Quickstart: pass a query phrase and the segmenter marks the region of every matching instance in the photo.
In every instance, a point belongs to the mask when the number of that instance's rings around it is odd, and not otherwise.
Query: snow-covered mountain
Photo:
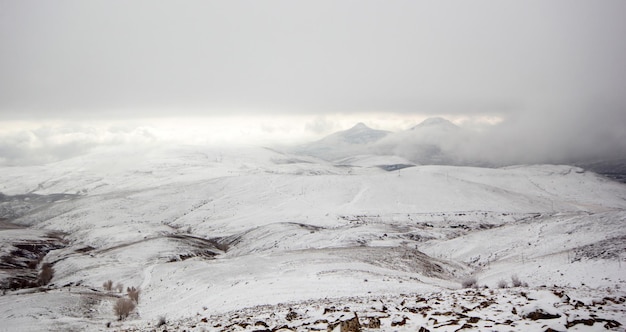
[[[362,123],[358,123],[353,127],[347,130],[338,132],[327,137],[323,139],[320,143],[336,143],[338,142],[352,144],[366,144],[375,142],[386,136],[390,132],[379,130],[375,130],[369,127]]]
[[[372,129],[360,123],[350,129],[332,134],[318,141],[296,147],[292,152],[299,154],[312,156],[330,161],[348,158],[358,155],[364,155],[393,156],[405,159],[412,164],[434,164],[453,165],[461,163],[461,158],[456,154],[459,145],[467,134],[464,130],[445,119],[437,117],[426,119],[421,123],[407,130],[395,133]]]
[[[391,132],[371,129],[361,123],[348,130],[335,133],[315,142],[298,146],[287,150],[295,154],[311,156],[335,163],[341,163],[354,157],[363,158],[401,158],[406,165],[442,165],[465,166],[496,167],[533,163],[566,164],[576,165],[626,183],[626,162],[622,159],[601,160],[577,157],[575,153],[568,157],[568,152],[556,153],[549,155],[538,153],[533,157],[533,147],[537,142],[528,142],[526,146],[520,150],[492,138],[483,132],[460,127],[442,117],[432,117],[406,130],[395,132]],[[520,135],[520,141],[526,139]]]
[[[259,148],[220,149],[188,146],[121,153],[107,150],[43,166],[0,169],[0,228],[0,281],[27,280],[48,262],[55,272],[46,286],[7,290],[0,298],[0,320],[8,331],[73,330],[107,330],[107,324],[117,330],[152,330],[163,315],[166,323],[158,328],[170,330],[294,330],[331,329],[355,317],[374,330],[378,321],[381,330],[456,330],[464,326],[477,330],[561,330],[587,327],[617,329],[625,322],[626,300],[624,271],[626,255],[626,186],[573,166],[522,166],[503,168],[483,168],[415,165],[395,171],[378,166],[408,163],[399,157],[353,156],[336,163]],[[137,307],[126,320],[118,321],[111,308],[125,294],[102,288],[106,280],[141,289]],[[370,140],[380,141],[384,135],[360,126],[349,134],[336,136],[337,141],[359,131]],[[498,283],[510,284],[515,275],[528,286],[499,289]],[[463,289],[462,284],[472,278],[489,289]],[[360,145],[360,137],[347,144]]]
[[[391,132],[380,130],[376,130],[369,127],[362,123],[358,123],[353,127],[347,130],[337,132],[325,137],[318,141],[299,146],[293,149],[294,153],[308,155],[320,158],[326,160],[334,160],[361,154],[365,154],[372,153],[373,144],[379,141]]]
[[[438,132],[451,132],[458,131],[460,128],[448,120],[444,118],[438,117],[431,117],[423,121],[419,124],[409,129],[411,131],[430,130],[434,130]]]
[[[379,154],[390,154],[400,156],[409,160],[415,163],[431,165],[455,165],[460,163],[459,157],[457,153],[458,146],[462,140],[465,133],[462,129],[446,119],[436,117],[424,120],[423,122],[407,130],[391,134],[386,137],[377,143],[374,150]]]

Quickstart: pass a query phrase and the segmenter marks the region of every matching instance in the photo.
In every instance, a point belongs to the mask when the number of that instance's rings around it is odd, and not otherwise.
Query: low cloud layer
[[[500,163],[559,163],[584,160],[617,159],[626,157],[626,113],[624,109],[598,105],[594,110],[584,111],[577,109],[571,109],[571,111],[522,113],[486,130],[474,144],[470,144],[468,152],[477,154],[478,159]]]
[[[79,122],[56,125],[50,124],[23,129],[18,124],[0,131],[0,165],[20,165],[43,164],[82,155],[99,148],[150,148],[168,144],[207,145],[233,145],[242,144],[287,147],[314,141],[333,132],[348,128],[358,122],[363,122],[375,129],[389,130],[396,133],[371,146],[369,151],[378,154],[396,154],[418,162],[463,165],[503,165],[537,163],[570,163],[584,161],[618,159],[626,157],[626,117],[621,109],[599,108],[595,112],[571,111],[572,112],[521,113],[504,117],[494,121],[490,118],[451,118],[459,127],[449,124],[443,129],[437,126],[411,131],[424,117],[404,118],[400,116],[393,117],[360,115],[290,118],[231,118],[218,121],[212,118],[198,119],[193,121],[173,120],[158,122],[83,124]],[[366,152],[359,146],[358,153]]]
[[[291,144],[320,137],[362,121],[375,128],[396,131],[407,128],[428,116],[444,116],[473,133],[455,140],[450,137],[438,137],[441,147],[460,160],[481,160],[494,163],[561,162],[577,159],[609,158],[624,155],[626,100],[626,19],[626,2],[618,0],[595,2],[586,0],[505,2],[494,0],[463,2],[380,1],[366,0],[296,2],[284,0],[258,2],[156,1],[111,2],[66,0],[58,2],[0,1],[0,162],[4,164],[40,163],[76,156],[97,146],[166,141],[184,131],[184,142],[254,142]],[[118,130],[111,126],[90,126],[89,121],[136,123]],[[158,126],[146,125],[143,119],[161,119]],[[170,121],[178,128],[169,130]]]
[[[324,140],[302,146],[295,151],[331,160],[358,154],[369,153],[383,155],[396,155],[420,164],[474,165],[483,166],[500,166],[518,164],[565,164],[622,159],[626,156],[626,118],[621,110],[605,108],[591,113],[581,112],[561,113],[549,112],[544,115],[525,113],[521,116],[504,118],[499,122],[492,124],[467,121],[458,126],[444,119],[430,119],[421,124],[403,131],[394,132],[379,140],[368,144],[352,144],[341,135],[331,140]],[[356,134],[351,129],[349,136]]]
[[[45,126],[30,130],[22,130],[6,133],[0,135],[0,165],[9,166],[32,165],[39,165],[66,159],[86,154],[96,148],[106,147],[143,146],[153,145],[159,142],[157,136],[148,128],[137,127],[133,128],[115,127],[101,128],[90,126],[67,125],[63,126]]]

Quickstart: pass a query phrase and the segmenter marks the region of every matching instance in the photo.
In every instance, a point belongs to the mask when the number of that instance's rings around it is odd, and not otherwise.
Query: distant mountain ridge
[[[381,139],[392,132],[381,130],[376,130],[371,128],[367,126],[364,123],[360,122],[353,126],[352,128],[332,134],[319,141],[342,142],[352,144],[366,144],[375,142]]]
[[[382,156],[394,156],[402,158],[416,164],[457,164],[445,149],[445,144],[439,144],[450,138],[456,139],[462,129],[446,119],[439,117],[429,118],[405,131],[395,132],[373,129],[361,122],[349,129],[331,134],[317,141],[295,147],[291,152],[298,154],[311,156],[330,161],[335,161],[355,156],[368,154]]]
[[[448,120],[444,118],[440,117],[431,117],[423,121],[419,124],[412,127],[408,130],[414,131],[415,130],[419,130],[423,128],[429,128],[436,127],[442,129],[455,130],[460,128]]]
[[[498,167],[520,164],[539,163],[576,165],[603,175],[618,181],[626,183],[626,159],[613,160],[609,161],[568,159],[560,160],[544,160],[527,158],[524,153],[505,148],[495,152],[489,149],[490,145],[496,143],[482,137],[480,133],[463,128],[442,117],[432,117],[406,130],[395,132],[373,129],[361,122],[349,129],[331,134],[317,141],[291,148],[289,152],[301,155],[306,155],[341,164],[348,159],[356,157],[362,161],[365,155],[380,156],[386,156],[390,161],[394,156],[405,160],[409,163],[423,165],[442,165],[465,166]]]
[[[291,151],[297,154],[307,155],[330,161],[357,155],[370,154],[375,154],[372,149],[376,142],[377,142],[392,133],[388,131],[373,129],[360,122],[351,128],[331,134],[317,141],[298,146]]]

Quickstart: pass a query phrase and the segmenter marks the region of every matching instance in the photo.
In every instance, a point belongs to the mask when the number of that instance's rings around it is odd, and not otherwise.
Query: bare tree
[[[140,290],[136,288],[134,286],[132,287],[127,288],[127,293],[130,299],[131,299],[137,303],[138,303],[138,301]]]
[[[462,280],[461,284],[463,288],[478,288],[478,283],[476,278],[474,277],[469,277],[463,280]]]
[[[128,317],[128,316],[135,308],[135,302],[129,299],[123,298],[119,298],[115,303],[113,308],[114,312],[118,317],[118,320],[122,320]]]
[[[522,282],[521,281],[517,275],[513,275],[511,276],[512,286],[514,287],[518,287],[522,286]]]
[[[49,283],[53,277],[54,273],[54,270],[51,263],[44,263],[39,274],[39,284],[41,285],[45,285]]]

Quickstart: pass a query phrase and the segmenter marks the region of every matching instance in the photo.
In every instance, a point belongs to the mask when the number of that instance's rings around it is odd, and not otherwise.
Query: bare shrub
[[[478,288],[478,286],[477,279],[474,277],[469,277],[463,280],[462,280],[461,284],[463,288]]]
[[[165,316],[159,316],[158,319],[158,321],[156,325],[158,327],[160,327],[167,324],[167,322]]]
[[[513,275],[511,276],[512,286],[514,287],[518,287],[522,286],[522,282],[521,281],[517,275]]]
[[[119,293],[123,292],[123,284],[119,282],[118,282],[115,287],[115,288],[117,291]]]
[[[135,308],[135,304],[132,300],[124,298],[119,298],[115,303],[113,308],[114,312],[118,317],[118,320],[122,320],[126,318]]]
[[[50,263],[44,263],[39,274],[38,279],[40,285],[45,285],[49,283],[53,277],[54,273],[54,269]]]
[[[103,287],[106,291],[110,291],[112,290],[112,286],[113,284],[112,280],[108,280],[103,283]]]
[[[138,301],[140,290],[136,288],[134,286],[132,287],[127,288],[127,293],[130,299],[131,299],[137,303],[138,303]]]
[[[508,285],[506,281],[502,279],[498,281],[497,286],[499,288],[508,288]]]

